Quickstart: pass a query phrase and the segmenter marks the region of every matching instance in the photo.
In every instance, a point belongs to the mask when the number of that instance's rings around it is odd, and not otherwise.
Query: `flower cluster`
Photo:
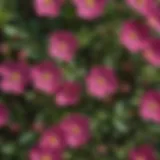
[[[52,101],[52,105],[56,103],[56,108],[62,111],[66,109],[74,109],[70,114],[65,114],[63,118],[46,129],[40,131],[40,136],[36,144],[32,144],[27,157],[31,160],[61,160],[66,159],[65,152],[69,149],[77,150],[90,142],[94,136],[94,130],[92,133],[92,127],[98,126],[103,121],[111,121],[111,127],[114,132],[114,123],[120,123],[113,121],[114,117],[119,118],[119,115],[114,116],[114,109],[110,109],[108,114],[102,109],[100,116],[97,110],[95,115],[100,119],[99,123],[93,125],[92,118],[88,115],[74,110],[75,108],[86,100],[87,113],[92,111],[87,107],[93,105],[94,99],[97,108],[101,108],[101,103],[106,107],[106,99],[111,101],[114,99],[113,105],[121,99],[121,94],[128,94],[128,90],[134,92],[133,86],[139,82],[132,85],[128,84],[122,87],[123,78],[121,75],[121,68],[116,68],[118,62],[114,65],[106,63],[105,57],[102,63],[93,63],[85,68],[85,72],[76,79],[65,76],[65,67],[77,61],[81,48],[81,40],[78,35],[74,31],[67,29],[58,29],[54,31],[49,31],[47,38],[47,53],[46,58],[35,63],[30,63],[24,50],[18,51],[18,60],[8,59],[4,61],[0,64],[0,89],[6,96],[10,95],[16,97],[23,97],[28,91],[47,97],[51,97]],[[160,32],[160,6],[157,1],[149,0],[126,0],[126,4],[141,15],[140,19],[129,19],[124,22],[119,32],[118,37],[122,46],[133,55],[126,55],[135,57],[142,54],[142,60],[148,61],[145,65],[151,66],[155,69],[160,68],[160,39],[157,33]],[[147,123],[158,125],[160,124],[160,91],[154,86],[147,86],[138,96],[137,104],[138,108],[137,114],[138,120]],[[110,5],[108,0],[69,0],[74,8],[76,13],[79,18],[90,22],[103,16],[106,7]],[[50,18],[55,19],[59,17],[66,2],[65,0],[33,0],[33,5],[34,11],[39,18]],[[142,142],[141,144],[131,145],[127,154],[129,160],[157,160],[156,146],[149,142]],[[5,102],[0,104],[0,130],[11,124],[11,119],[9,106]],[[110,129],[104,127],[104,135],[107,131],[107,136]],[[95,46],[97,54],[101,44]],[[11,127],[14,132],[18,128],[16,125]],[[1,51],[7,50],[7,47],[1,46]],[[122,125],[121,133],[126,133],[125,129]],[[115,139],[119,133],[111,133]],[[137,75],[134,75],[131,79],[135,79]],[[130,70],[127,75],[133,74]],[[126,100],[128,104],[131,100]],[[110,144],[113,140],[108,140]],[[2,98],[2,103],[5,99]],[[86,61],[91,59],[89,57]],[[101,139],[97,133],[99,139]],[[94,157],[93,159],[98,159]]]
[[[154,29],[155,31],[159,32],[160,30],[160,17],[159,6],[156,1],[148,0],[126,0],[127,4],[145,17],[146,21],[146,24],[142,23],[137,20],[130,20],[126,21],[122,27],[122,29],[120,35],[121,42],[127,49],[131,51],[131,53],[142,53],[142,55],[146,61],[156,67],[160,67],[160,39],[154,36],[151,32],[150,27]]]
[[[55,125],[44,131],[41,136],[39,141],[37,145],[33,147],[29,154],[30,160],[44,160],[48,159],[50,160],[54,159],[58,160],[62,160],[64,156],[64,152],[67,147],[72,148],[78,148],[85,144],[89,141],[90,137],[89,119],[85,116],[78,113],[73,113],[75,114],[71,114],[64,118],[60,123]]]

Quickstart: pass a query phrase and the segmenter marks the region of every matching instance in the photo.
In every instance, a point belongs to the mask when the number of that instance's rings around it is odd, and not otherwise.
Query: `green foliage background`
[[[21,97],[0,93],[0,100],[8,106],[11,112],[11,116],[10,125],[14,122],[19,124],[21,128],[19,132],[14,133],[7,127],[0,131],[0,160],[23,160],[27,159],[27,153],[31,146],[36,143],[39,134],[33,131],[31,127],[34,122],[43,121],[48,126],[61,120],[62,115],[72,112],[81,112],[88,115],[91,119],[91,125],[93,136],[92,141],[85,146],[77,150],[68,150],[66,154],[66,159],[71,160],[75,159],[78,160],[127,160],[128,152],[131,148],[135,147],[140,144],[149,143],[155,146],[158,154],[160,147],[160,125],[149,122],[144,122],[138,115],[138,107],[140,98],[144,91],[150,88],[160,89],[160,74],[159,69],[153,67],[145,62],[140,54],[132,55],[120,44],[118,34],[121,26],[124,21],[134,18],[145,21],[145,19],[136,13],[125,4],[124,0],[113,0],[107,5],[103,16],[97,20],[91,21],[86,21],[77,17],[75,10],[71,3],[67,1],[63,8],[60,17],[53,19],[36,17],[33,9],[32,0],[0,0],[0,19],[1,41],[9,46],[5,54],[0,56],[1,62],[7,59],[16,59],[17,52],[24,49],[28,55],[28,63],[33,64],[45,59],[49,59],[47,51],[48,35],[52,32],[61,29],[72,31],[78,38],[80,42],[80,48],[74,61],[70,64],[66,64],[56,61],[59,66],[63,68],[67,79],[72,79],[77,80],[83,83],[83,79],[85,75],[92,66],[96,64],[103,64],[111,66],[115,69],[119,77],[120,88],[118,94],[103,101],[99,101],[94,98],[89,97],[85,92],[85,87],[80,104],[73,108],[58,109],[53,102],[53,98],[29,89]],[[97,147],[100,146],[105,147],[105,153],[98,152]],[[129,91],[125,92],[121,86],[124,84],[129,86]]]

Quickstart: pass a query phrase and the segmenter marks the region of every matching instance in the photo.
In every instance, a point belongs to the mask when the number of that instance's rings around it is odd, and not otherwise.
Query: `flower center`
[[[99,77],[97,80],[97,83],[102,86],[106,83],[105,79],[103,77]]]
[[[91,8],[95,6],[95,0],[86,0],[86,2],[87,6]]]
[[[130,33],[130,37],[132,40],[136,40],[137,38],[137,37],[136,33],[132,32]]]
[[[53,160],[53,157],[52,159],[50,155],[45,155],[41,157],[41,160]]]
[[[11,76],[11,79],[14,81],[19,81],[21,77],[19,73],[17,72],[13,72]]]
[[[44,0],[44,4],[47,5],[51,5],[53,2],[53,0]]]
[[[55,136],[51,136],[49,139],[50,144],[53,144],[51,145],[56,146],[58,143],[58,141],[56,137]]]
[[[158,106],[156,102],[152,102],[151,104],[150,102],[149,109],[152,111],[157,111],[155,110],[159,107]]]
[[[136,1],[138,5],[142,7],[144,4],[145,0],[138,0]]]
[[[143,156],[139,156],[135,159],[138,160],[145,160],[145,159]]]
[[[67,47],[67,44],[64,42],[60,42],[60,43],[59,47],[61,51],[65,51]]]
[[[80,128],[76,125],[75,124],[72,128],[72,130],[73,134],[78,135],[80,132]]]
[[[42,75],[43,79],[48,81],[49,80],[52,78],[51,74],[47,72]]]

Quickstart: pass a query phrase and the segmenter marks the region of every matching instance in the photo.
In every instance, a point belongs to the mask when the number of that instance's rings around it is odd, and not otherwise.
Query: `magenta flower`
[[[86,78],[86,85],[88,93],[93,96],[99,98],[105,98],[105,96],[108,96],[115,93],[118,87],[117,77],[116,76],[113,70],[107,67],[103,66],[96,66],[94,67],[93,67]]]
[[[48,61],[43,61],[42,63],[38,64],[32,68],[31,75],[34,87],[37,89],[46,93],[49,94],[55,93],[59,88],[62,82],[62,75],[60,69],[55,66],[52,62]]]
[[[149,26],[150,26],[158,32],[160,32],[160,10],[159,12],[160,9],[158,8],[154,8],[152,9],[151,9],[148,16],[147,15],[147,19]]]
[[[144,15],[147,15],[149,11],[149,8],[154,5],[154,1],[152,0],[126,0],[126,2],[127,4],[138,12]]]
[[[69,105],[74,105],[78,103],[80,99],[81,89],[81,87],[79,83],[75,82],[71,82],[67,81],[69,82],[65,82],[62,87],[56,95],[56,104],[62,107]]]
[[[54,151],[42,149],[39,147],[34,147],[34,149],[33,147],[29,153],[29,160],[62,160],[62,153],[58,151]]]
[[[153,122],[160,123],[160,92],[152,90],[150,90],[145,93],[144,94],[142,97],[140,107],[140,115],[143,119],[148,120],[155,121]]]
[[[0,104],[0,128],[5,126],[7,124],[9,117],[9,112],[7,108],[2,104]]]
[[[131,150],[129,157],[129,160],[156,160],[154,148],[152,146],[148,145],[143,145],[137,148],[133,148],[135,149]]]
[[[34,8],[37,15],[41,17],[49,17],[53,18],[59,16],[61,9],[62,6],[64,2],[64,0],[34,0]]]
[[[73,0],[73,2],[75,6],[77,9],[77,13],[80,18],[88,20],[92,20],[97,18],[101,16],[103,14],[107,0]]]
[[[65,139],[64,135],[65,137],[64,133],[60,127],[54,126],[54,127],[49,129],[45,131],[40,139],[39,144],[39,145],[41,148],[54,151],[54,150],[63,151],[65,149],[66,145]]]
[[[149,30],[147,26],[143,24],[136,21],[130,20],[132,21],[129,21],[125,22],[120,33],[120,40],[123,45],[129,50],[133,53],[141,51],[146,45],[147,41],[149,37]]]
[[[63,131],[64,131],[64,136],[65,134],[66,141],[69,147],[74,148],[80,147],[81,146],[85,144],[89,141],[90,137],[89,121],[88,117],[85,116],[77,113],[78,114],[74,113],[76,114],[71,114],[65,118],[64,119],[61,123],[60,125]]]
[[[143,56],[146,60],[148,62],[152,65],[156,67],[160,67],[160,39],[152,39],[148,41],[148,44],[145,48],[142,55],[143,55]]]
[[[2,76],[2,80],[0,84],[0,86],[3,92],[15,94],[19,94],[23,93],[25,88],[28,84],[30,80],[30,70],[27,64],[26,64],[22,62],[15,62],[7,61],[9,62],[4,62],[0,67],[0,75]]]
[[[60,30],[62,31],[58,31],[52,34],[51,35],[49,41],[49,53],[51,57],[56,58],[63,61],[68,62],[70,62],[74,57],[78,49],[78,42],[77,38],[73,35],[74,34],[68,31],[64,31]]]

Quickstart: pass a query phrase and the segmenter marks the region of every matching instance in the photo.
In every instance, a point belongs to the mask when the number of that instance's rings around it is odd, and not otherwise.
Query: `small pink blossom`
[[[63,131],[60,127],[56,126],[53,127],[45,131],[42,135],[39,142],[39,146],[44,149],[50,150],[54,151],[52,150],[56,150],[63,151],[66,147],[65,136]]]
[[[76,113],[68,115],[63,121],[62,121],[60,125],[63,131],[64,131],[64,136],[65,134],[66,141],[69,147],[74,148],[80,147],[81,146],[87,143],[89,143],[88,142],[90,138],[90,133],[89,120],[86,116]]]
[[[127,4],[138,12],[142,14],[143,15],[147,15],[149,12],[149,8],[154,5],[154,1],[152,0],[126,0],[126,2]]]
[[[29,153],[29,160],[62,160],[62,153],[58,151],[54,151],[42,149],[38,146],[34,147],[33,147]]]
[[[64,2],[64,0],[34,0],[34,8],[37,15],[41,17],[49,17],[53,18],[59,16],[62,6]]]
[[[8,61],[6,62],[4,62],[0,67],[0,75],[2,76],[2,80],[0,84],[1,89],[3,92],[15,94],[20,94],[24,92],[25,88],[28,84],[30,81],[30,69],[28,65],[22,62],[18,62]]]
[[[133,53],[141,51],[146,46],[147,40],[148,40],[150,31],[149,30],[147,26],[143,24],[136,21],[130,20],[132,21],[129,21],[125,22],[123,26],[122,27],[120,34],[120,40],[123,45],[129,50]]]
[[[154,8],[150,9],[150,11],[147,17],[147,21],[149,25],[150,26],[154,29],[156,30],[154,31],[160,32],[160,8]]]
[[[0,104],[0,128],[5,126],[8,122],[9,118],[9,112],[7,108],[4,106],[6,105]]]
[[[46,93],[49,94],[55,93],[59,88],[61,85],[63,79],[62,78],[61,70],[55,66],[52,62],[48,61],[44,61],[34,66],[31,71],[31,75],[34,87],[37,89]]]
[[[105,66],[96,66],[91,69],[86,78],[86,85],[88,93],[93,96],[99,98],[105,98],[105,97],[115,93],[117,91],[118,85],[117,78],[114,71],[111,69]]]
[[[129,155],[129,160],[156,160],[154,148],[152,146],[148,145],[143,145],[137,148],[132,149]]]
[[[104,10],[108,0],[73,0],[73,2],[75,6],[77,9],[77,13],[80,18],[88,20],[92,20],[97,18],[101,16],[102,16],[102,15],[104,12]]]
[[[70,62],[74,57],[78,49],[78,41],[76,37],[76,36],[72,35],[74,34],[68,31],[66,31],[60,30],[62,31],[58,31],[50,35],[49,44],[49,53],[51,57],[56,58],[63,61],[68,62]]]
[[[56,95],[56,104],[62,107],[70,105],[74,105],[78,103],[80,99],[81,89],[81,87],[79,83],[75,82],[68,81],[64,83],[62,87]]]
[[[160,92],[152,90],[150,90],[145,93],[144,94],[142,97],[140,107],[140,115],[143,119],[148,120],[150,120],[157,123],[160,123]]]
[[[148,45],[146,45],[145,50],[144,48],[143,54],[142,54],[145,60],[152,65],[156,67],[160,67],[160,39],[151,39],[148,41]]]

